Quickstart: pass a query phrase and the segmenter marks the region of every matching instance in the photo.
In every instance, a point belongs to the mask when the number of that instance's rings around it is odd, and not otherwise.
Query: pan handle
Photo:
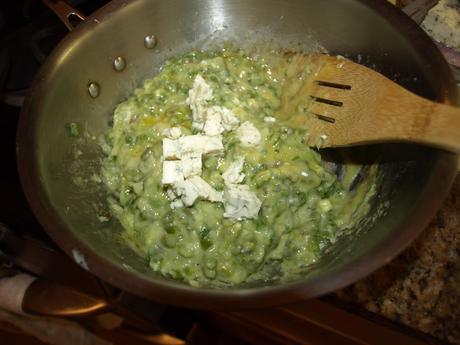
[[[45,4],[47,6],[54,12],[71,32],[78,24],[86,19],[86,16],[71,6],[64,0],[42,0]],[[74,22],[77,21],[77,23]]]

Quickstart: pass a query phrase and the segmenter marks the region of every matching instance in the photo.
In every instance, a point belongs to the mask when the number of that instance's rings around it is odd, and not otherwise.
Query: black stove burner
[[[0,11],[0,40],[2,48],[0,55],[0,88],[3,92],[27,88],[40,66],[52,50],[67,33],[65,26],[48,8],[39,1],[25,0],[11,2],[3,2]],[[76,0],[67,2],[79,9],[83,13],[91,13],[109,1],[106,0]]]
[[[19,117],[21,101],[36,73],[49,54],[68,32],[65,26],[41,1],[33,0],[20,0],[16,1],[1,1],[0,6],[0,67],[0,115],[0,189],[2,197],[0,201],[0,223],[6,224],[15,231],[23,232],[48,240],[32,213],[26,201],[20,185],[16,164],[15,147],[17,121]],[[105,0],[75,0],[67,2],[77,8],[83,13],[90,14],[109,1]]]

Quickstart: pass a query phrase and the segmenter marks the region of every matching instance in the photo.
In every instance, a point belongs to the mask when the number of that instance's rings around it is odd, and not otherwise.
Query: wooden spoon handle
[[[440,148],[460,154],[460,108],[445,104],[435,102],[419,96],[392,82],[385,81],[384,91],[379,99],[377,110],[376,108],[378,122],[376,126],[380,126],[380,131],[386,138],[390,138],[416,142],[423,144]]]
[[[422,111],[418,114],[413,114],[414,118],[414,127],[418,127],[418,132],[413,133],[418,135],[415,139],[425,143],[443,148],[453,152],[460,153],[460,108],[448,105],[433,102],[420,98],[418,102],[422,102],[421,107]]]
[[[414,142],[443,149],[460,154],[460,108],[431,101],[421,97],[386,79],[379,79],[373,84],[381,83],[380,88],[381,92],[370,91],[364,96],[369,97],[375,96],[375,100],[369,103],[375,106],[365,111],[373,115],[360,118],[360,121],[356,121],[352,126],[359,127],[360,141],[365,143],[374,142],[393,142],[401,141]],[[364,112],[361,108],[356,106],[355,113]]]

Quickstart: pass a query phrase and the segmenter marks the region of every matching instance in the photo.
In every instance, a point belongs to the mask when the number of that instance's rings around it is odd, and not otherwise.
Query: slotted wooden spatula
[[[320,54],[299,54],[293,56],[287,68],[287,80],[283,88],[279,116],[297,126],[308,128],[308,145],[323,147],[349,146],[381,142],[395,142],[408,141],[437,147],[460,153],[460,108],[427,100],[412,93],[375,71],[342,57],[336,57]]]

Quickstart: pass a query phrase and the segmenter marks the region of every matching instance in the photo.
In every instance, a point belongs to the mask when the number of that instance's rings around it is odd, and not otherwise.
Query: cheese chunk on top
[[[179,139],[174,140],[166,138],[163,139],[163,155],[164,159],[180,159],[186,156],[198,156],[219,153],[223,151],[223,146],[221,136],[211,136],[201,135],[197,135],[192,135],[180,137]]]
[[[184,180],[183,170],[181,161],[164,161],[163,163],[162,178],[161,183],[164,185],[170,185]]]
[[[260,143],[261,139],[261,135],[259,131],[251,122],[247,121],[246,121],[236,130],[237,134],[238,137],[243,147],[251,147],[256,146]]]
[[[241,185],[245,177],[242,171],[244,163],[244,157],[240,157],[232,163],[222,175],[226,188],[225,194],[218,192],[200,177],[202,170],[202,156],[218,153],[222,153],[224,149],[221,134],[225,132],[235,130],[242,146],[249,147],[258,145],[261,140],[261,134],[251,122],[247,121],[240,125],[240,121],[231,110],[220,106],[209,106],[209,102],[213,97],[211,88],[200,75],[197,75],[188,96],[187,101],[192,111],[192,127],[199,130],[202,134],[183,136],[179,128],[171,128],[163,130],[163,159],[164,157],[162,184],[167,186],[172,209],[184,206],[192,206],[197,199],[224,203],[225,212],[223,217],[237,219],[256,218],[262,203],[247,185]]]
[[[178,139],[182,134],[181,129],[178,127],[174,127],[170,128],[165,128],[162,132],[163,137],[165,137],[171,139]]]
[[[234,185],[229,188],[225,190],[224,197],[224,205],[225,209],[224,216],[225,218],[240,219],[244,219],[257,218],[257,216],[261,207],[262,203],[257,197],[255,193],[251,192],[249,186],[245,185]]]
[[[206,135],[217,135],[222,133],[226,131],[230,131],[236,129],[240,122],[238,118],[232,111],[224,107],[218,106],[213,106],[208,108],[206,112],[206,121],[204,125],[203,130]]]
[[[244,157],[239,157],[236,161],[232,162],[228,168],[222,175],[223,178],[226,185],[228,186],[241,183],[244,179],[245,175],[242,171],[244,163]]]
[[[201,130],[203,127],[205,121],[207,104],[209,100],[213,99],[213,94],[212,89],[204,80],[201,75],[196,75],[192,88],[189,90],[188,97],[186,101],[190,107],[192,111],[193,123],[193,127]]]
[[[202,162],[201,155],[197,157],[195,156],[186,156],[182,157],[181,164],[182,162],[182,172],[184,177],[187,178],[191,176],[197,175],[197,176],[201,175],[202,171]]]
[[[208,135],[209,136],[214,136],[219,135],[225,131],[225,129],[222,123],[221,115],[217,112],[211,111],[208,109],[203,129],[204,134]]]
[[[164,161],[163,163],[162,178],[161,183],[164,185],[170,185],[183,180],[191,176],[197,175],[201,175],[202,169],[202,162],[201,157],[186,156],[180,160]]]
[[[212,187],[205,181],[200,177],[195,175],[185,180],[179,182],[173,185],[173,189],[175,193],[182,201],[185,206],[192,206],[197,199],[206,200],[213,202],[222,202],[223,198],[222,193],[217,191]]]

